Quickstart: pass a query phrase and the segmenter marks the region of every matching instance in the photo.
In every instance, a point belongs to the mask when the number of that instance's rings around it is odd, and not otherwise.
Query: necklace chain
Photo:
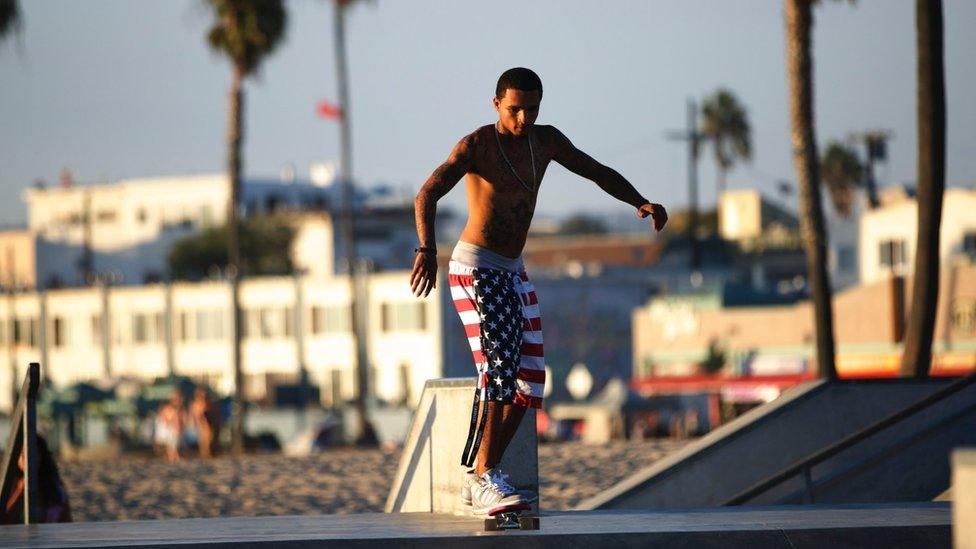
[[[536,169],[534,159],[534,153],[531,140],[531,136],[527,134],[526,136],[528,143],[530,154],[530,158],[532,169],[532,186],[527,185],[523,179],[519,175],[505,153],[502,147],[497,126],[497,124],[493,126],[497,144],[502,157],[518,181],[530,192],[535,192],[536,181],[537,177]]]

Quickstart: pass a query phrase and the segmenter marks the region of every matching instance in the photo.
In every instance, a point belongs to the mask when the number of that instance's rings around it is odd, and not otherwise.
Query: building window
[[[164,340],[164,316],[162,312],[156,312],[154,313],[137,313],[132,315],[132,338],[134,343],[141,344],[148,344],[159,343]]]
[[[963,238],[963,253],[971,255],[976,255],[976,232],[967,232]]]
[[[899,268],[907,265],[908,261],[906,253],[906,246],[904,239],[892,239],[890,240],[885,240],[880,243],[880,266],[892,269]]]
[[[382,328],[383,332],[418,330],[424,330],[426,327],[426,309],[422,303],[408,302],[400,302],[398,303],[386,303],[382,304]]]
[[[35,318],[25,318],[17,319],[14,326],[14,344],[25,345],[29,347],[37,347],[39,339],[39,321]]]
[[[103,210],[96,213],[96,221],[100,223],[112,223],[116,221],[116,212],[109,210]]]
[[[57,348],[64,346],[66,343],[66,329],[67,331],[66,319],[57,316],[53,318],[52,327],[53,345]]]
[[[210,341],[223,339],[224,335],[224,311],[219,309],[208,309],[196,311],[196,320],[195,333],[197,341]]]
[[[266,339],[272,339],[286,337],[292,337],[294,333],[294,309],[290,307],[283,307],[271,308],[267,307],[246,312],[244,337]]]
[[[91,316],[91,322],[92,344],[95,345],[102,345],[102,337],[103,332],[102,321],[102,314],[96,314]]]
[[[201,309],[197,310],[181,311],[175,316],[176,322],[175,337],[179,342],[200,341],[211,341],[224,339],[225,330],[224,326],[225,322],[223,309]],[[159,336],[161,340],[165,338],[165,316],[161,313],[156,321],[159,332]]]
[[[343,305],[339,306],[313,306],[311,310],[312,326],[312,333],[316,335],[327,333],[342,333],[350,331],[350,305]]]

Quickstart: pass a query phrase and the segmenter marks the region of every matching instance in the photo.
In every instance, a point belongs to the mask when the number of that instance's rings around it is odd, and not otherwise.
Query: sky
[[[753,131],[753,160],[729,173],[729,188],[759,188],[774,197],[778,180],[795,181],[790,157],[782,5],[779,0],[619,0],[612,2],[573,0],[378,0],[357,4],[347,15],[354,175],[364,185],[387,183],[414,193],[462,136],[497,117],[490,104],[498,74],[513,66],[529,66],[541,76],[545,90],[539,123],[555,125],[583,150],[621,172],[649,199],[679,210],[687,204],[685,147],[666,138],[667,131],[684,128],[688,98],[700,100],[721,87],[730,88],[747,108]],[[65,167],[83,184],[127,178],[214,173],[224,170],[229,64],[208,49],[204,37],[213,17],[203,0],[88,0],[84,2],[22,0],[23,33],[0,44],[0,225],[25,224],[27,215],[20,191],[39,179],[53,185]],[[914,182],[916,174],[914,1],[909,0],[859,0],[855,3],[825,1],[816,9],[814,38],[816,130],[820,144],[879,127],[893,132],[889,160],[877,171],[882,183]],[[244,169],[247,177],[275,177],[289,164],[303,177],[314,162],[333,161],[338,155],[338,124],[315,117],[316,101],[336,99],[331,2],[324,0],[289,0],[287,39],[246,86]],[[945,0],[945,43],[948,125],[947,184],[976,187],[976,101],[976,75],[971,54],[976,50],[976,1]],[[541,187],[537,211],[548,216],[627,210],[591,183],[553,165]],[[715,203],[715,171],[709,150],[700,165],[702,203]],[[465,200],[461,184],[442,201],[463,212]]]

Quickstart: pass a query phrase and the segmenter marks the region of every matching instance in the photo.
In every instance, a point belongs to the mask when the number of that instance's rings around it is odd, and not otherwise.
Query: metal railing
[[[909,406],[891,414],[830,446],[811,455],[740,492],[720,505],[740,505],[781,483],[802,473],[806,503],[812,503],[814,484],[812,478],[812,468],[817,465],[875,434],[933,405],[971,385],[976,381],[976,372],[973,372],[932,393]]]
[[[36,401],[40,380],[40,363],[30,363],[28,370],[11,417],[10,432],[7,439],[3,456],[0,466],[0,505],[5,505],[21,475],[24,483],[23,498],[23,515],[24,525],[41,522],[38,475],[39,463],[36,423]],[[19,461],[22,454],[24,458],[23,474],[20,471]]]

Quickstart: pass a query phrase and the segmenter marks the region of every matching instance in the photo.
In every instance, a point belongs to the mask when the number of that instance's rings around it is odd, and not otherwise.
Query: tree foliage
[[[733,92],[725,88],[720,88],[711,96],[706,99],[702,106],[702,132],[709,137],[718,170],[718,192],[724,191],[726,172],[731,169],[737,160],[750,160],[752,151],[751,130],[747,112]]]
[[[0,42],[12,31],[16,32],[20,30],[21,26],[21,18],[19,6],[17,0],[0,0]]]
[[[565,219],[560,225],[560,233],[567,235],[596,234],[606,234],[608,230],[606,223],[596,217],[582,213],[576,213]]]
[[[215,22],[208,32],[207,41],[213,49],[226,55],[242,75],[251,74],[257,69],[261,61],[279,45],[284,37],[287,20],[285,9],[282,0],[207,0],[215,13]]]
[[[279,217],[262,216],[247,219],[241,226],[242,268],[247,275],[256,276],[284,275],[292,272],[293,266],[290,255],[291,246],[295,233],[291,225]],[[225,272],[228,265],[227,226],[210,228],[177,241],[172,247],[168,255],[168,265],[174,279],[197,280],[213,275],[219,270]]]
[[[821,161],[821,179],[827,186],[835,211],[845,217],[849,217],[852,212],[856,188],[861,185],[864,168],[853,149],[837,141],[831,141],[822,156]]]

